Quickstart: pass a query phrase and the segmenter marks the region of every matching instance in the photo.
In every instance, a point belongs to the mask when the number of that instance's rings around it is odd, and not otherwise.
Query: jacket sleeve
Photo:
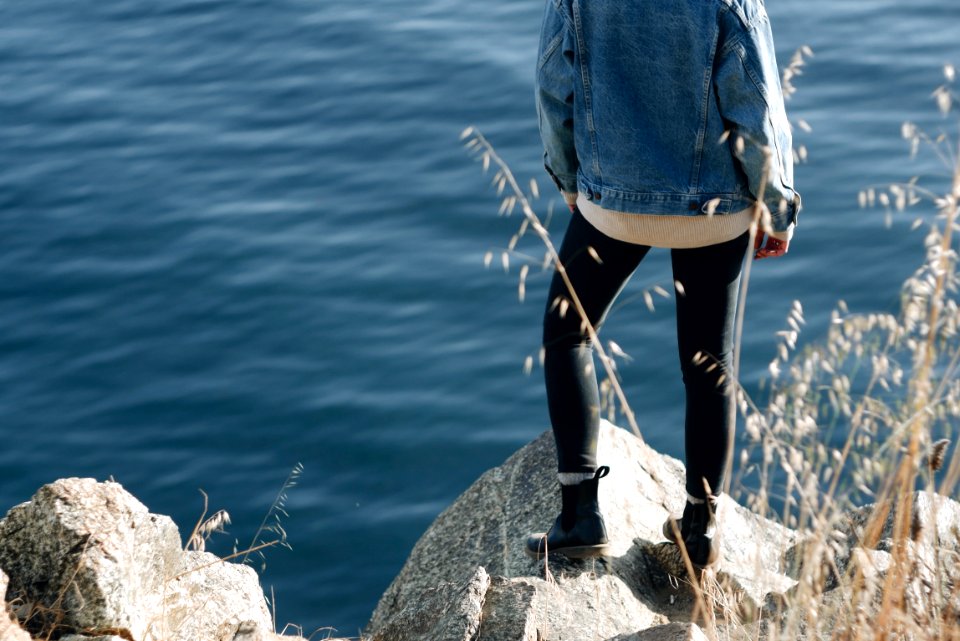
[[[544,166],[558,187],[566,195],[576,194],[578,161],[574,141],[574,90],[576,75],[574,63],[576,57],[573,33],[557,5],[557,0],[547,0],[541,32],[536,79],[536,102],[540,133],[544,148]]]
[[[785,109],[770,24],[765,12],[761,11],[746,28],[740,21],[728,31],[725,41],[721,39],[714,79],[721,114],[731,135],[730,143],[748,180],[749,189],[755,199],[762,198],[770,212],[772,230],[779,232],[785,231],[796,221],[800,206],[800,195],[794,190],[792,136]]]

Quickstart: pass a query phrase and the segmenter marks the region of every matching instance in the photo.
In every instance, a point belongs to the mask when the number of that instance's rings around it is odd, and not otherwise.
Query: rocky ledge
[[[861,544],[863,525],[875,509],[871,505],[847,514],[829,538],[829,545],[803,540],[799,533],[759,517],[728,499],[721,501],[722,558],[719,571],[690,580],[676,546],[662,541],[660,526],[669,514],[679,512],[685,496],[683,464],[648,447],[625,430],[603,423],[598,457],[612,472],[600,485],[600,496],[613,549],[609,558],[572,562],[555,555],[546,563],[532,561],[522,551],[525,535],[551,523],[560,507],[554,471],[555,452],[551,435],[546,433],[482,476],[436,519],[414,548],[406,564],[383,595],[366,629],[363,641],[697,641],[705,638],[694,585],[721,597],[710,604],[727,610],[708,636],[732,640],[784,638],[777,626],[799,589],[817,585],[818,605],[870,617],[879,605],[878,593],[859,589],[854,596],[836,577],[853,567],[863,581],[879,586],[892,567],[890,518],[874,547]],[[278,641],[292,638],[277,636],[255,571],[204,552],[183,550],[178,529],[168,517],[154,514],[117,484],[73,478],[43,486],[29,502],[13,508],[0,523],[0,595],[5,595],[5,612],[0,610],[0,641],[58,640],[63,641]],[[912,539],[906,543],[912,570],[889,576],[905,587],[902,610],[921,620],[935,602],[947,612],[960,613],[960,504],[941,496],[917,493],[913,497]],[[835,621],[825,615],[794,636],[830,639]]]
[[[570,562],[556,555],[546,564],[529,559],[522,550],[526,534],[548,527],[559,510],[553,439],[549,431],[513,455],[503,465],[485,473],[436,519],[414,548],[408,560],[381,599],[365,631],[373,641],[674,641],[706,639],[695,608],[696,596],[677,547],[664,541],[660,529],[668,515],[680,513],[685,496],[683,464],[655,451],[626,431],[603,423],[598,459],[612,471],[600,484],[600,499],[613,549],[608,559]],[[796,577],[810,547],[797,532],[756,515],[725,497],[719,508],[722,536],[720,568],[704,587],[727,601],[713,604],[728,610],[710,636],[728,639],[777,637],[767,623],[786,616],[784,609],[798,589]],[[957,564],[960,503],[919,492],[914,497],[914,521],[921,534],[914,543],[919,570],[912,575],[915,613],[929,610],[931,587],[937,585],[956,602],[954,612],[960,612]],[[861,528],[873,509],[872,505],[849,514],[834,541],[841,543],[820,556],[824,573],[806,572],[804,577],[822,582],[821,603],[846,603],[849,595],[830,578],[856,560],[878,577],[890,567],[890,522],[875,549],[864,549],[860,543]],[[803,629],[805,638],[830,638],[832,621],[825,615],[816,630]],[[743,623],[763,621],[764,626]]]
[[[0,596],[5,594],[6,612],[0,612],[0,641],[30,641],[32,633],[36,638],[69,641],[294,641],[299,638],[277,636],[257,574],[250,567],[222,560],[211,553],[183,550],[178,529],[169,517],[150,513],[145,506],[116,483],[69,477],[42,487],[29,502],[13,507],[0,523]]]

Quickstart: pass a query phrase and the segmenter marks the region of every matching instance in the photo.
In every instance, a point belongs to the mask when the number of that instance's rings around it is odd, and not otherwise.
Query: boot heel
[[[609,473],[609,466],[601,466],[595,472],[593,478],[583,481],[576,485],[561,486],[562,510],[549,532],[532,534],[526,539],[525,554],[539,561],[546,555],[553,553],[575,559],[590,558],[609,555],[609,547],[605,526],[598,502],[598,482]]]
[[[715,512],[716,505],[711,499],[705,503],[697,504],[687,502],[681,519],[669,517],[662,527],[662,532],[665,538],[677,545],[682,541],[693,566],[698,569],[702,569],[713,566],[720,560],[720,535]]]

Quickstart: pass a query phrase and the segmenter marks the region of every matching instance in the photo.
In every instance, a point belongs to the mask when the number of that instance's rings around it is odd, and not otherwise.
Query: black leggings
[[[735,314],[740,274],[750,235],[746,233],[733,240],[707,247],[671,250],[673,277],[683,288],[676,292],[678,346],[682,376],[686,391],[685,444],[688,494],[698,498],[705,498],[704,480],[715,494],[721,490],[729,440],[735,431],[729,420],[731,388],[719,378],[731,365]],[[545,376],[549,411],[558,452],[558,466],[560,473],[582,473],[595,471],[600,412],[599,395],[591,342],[574,307],[555,302],[569,296],[560,274],[555,273],[550,287],[544,320]],[[615,299],[651,247],[614,240],[594,228],[577,210],[573,215],[559,252],[561,259],[591,323],[598,331]],[[700,365],[693,362],[698,351],[707,359]],[[593,247],[601,262],[592,257],[588,248]]]

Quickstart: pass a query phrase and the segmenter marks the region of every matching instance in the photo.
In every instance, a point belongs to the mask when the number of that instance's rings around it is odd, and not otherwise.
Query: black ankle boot
[[[598,481],[609,473],[609,467],[601,466],[597,470],[593,478],[574,485],[561,485],[562,509],[554,524],[548,533],[536,533],[528,537],[525,550],[528,555],[538,560],[549,554],[557,554],[572,558],[587,558],[608,555],[608,540],[603,519],[598,502]]]
[[[695,504],[688,501],[685,506],[681,520],[669,517],[663,525],[662,530],[664,537],[677,545],[681,539],[693,566],[700,569],[714,565],[720,559],[720,537],[716,519],[716,502],[709,499],[705,502]]]

